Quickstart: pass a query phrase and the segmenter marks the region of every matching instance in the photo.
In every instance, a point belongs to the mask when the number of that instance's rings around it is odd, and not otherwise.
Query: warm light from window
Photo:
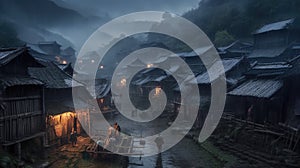
[[[147,68],[149,68],[153,67],[153,64],[147,64]]]
[[[121,85],[121,86],[125,86],[126,84],[126,79],[124,78],[120,81]]]
[[[161,92],[161,88],[160,87],[156,87],[155,90],[155,96],[158,96]]]

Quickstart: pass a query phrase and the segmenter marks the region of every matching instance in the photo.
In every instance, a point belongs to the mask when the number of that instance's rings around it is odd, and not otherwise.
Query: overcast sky
[[[153,10],[166,11],[174,13],[180,15],[189,10],[197,7],[200,0],[52,0],[54,1],[62,6],[77,10],[84,14],[84,13],[93,15],[102,16],[107,14],[111,17],[115,17],[133,12],[148,10]]]

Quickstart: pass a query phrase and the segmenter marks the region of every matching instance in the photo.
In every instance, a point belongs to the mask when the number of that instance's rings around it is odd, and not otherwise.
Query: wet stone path
[[[139,158],[140,157],[129,157],[129,164],[128,168],[153,168],[157,167],[157,168],[161,167],[168,168],[187,167],[191,168],[195,167],[196,168],[214,168],[223,167],[221,162],[195,142],[191,139],[185,138],[180,141],[177,145],[159,155],[152,156]],[[168,127],[168,121],[164,118],[158,119],[150,124],[145,125],[141,123],[132,122],[130,123],[122,117],[118,115],[110,118],[111,122],[118,122],[121,127],[125,132],[130,133],[137,136],[141,136],[156,133],[162,128]],[[149,147],[150,148],[157,150],[156,146]]]

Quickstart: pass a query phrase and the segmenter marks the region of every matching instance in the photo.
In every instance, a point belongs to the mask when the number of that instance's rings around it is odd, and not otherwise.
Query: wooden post
[[[299,141],[300,137],[300,135],[298,135],[296,140],[295,144],[293,148],[293,151],[295,151]],[[296,133],[298,134],[298,132]]]
[[[49,132],[48,123],[49,122],[47,117],[48,115],[46,114],[45,107],[45,90],[43,86],[42,88],[42,103],[41,101],[42,107],[42,123],[44,126],[44,128],[43,128],[45,131],[44,137],[43,146],[49,145],[48,130]]]
[[[21,154],[22,156],[21,149],[21,142],[20,142],[18,143],[17,144],[17,152],[18,160],[21,161]]]
[[[91,125],[90,118],[90,111],[91,110],[87,109],[88,121],[88,133],[89,137],[91,135],[90,132],[91,134],[90,130],[91,132],[90,128],[91,130],[90,123]]]

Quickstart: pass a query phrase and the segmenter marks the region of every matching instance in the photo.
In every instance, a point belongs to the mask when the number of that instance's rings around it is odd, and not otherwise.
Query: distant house
[[[166,79],[171,75],[166,72],[162,70],[157,68],[152,67],[143,70],[138,73],[133,79],[130,86],[132,100],[137,106],[141,108],[145,108],[150,106],[149,97],[150,91],[155,90],[157,90],[157,94],[158,94],[158,90],[162,89],[169,94],[168,89],[170,92],[170,87],[171,86],[166,83]]]
[[[75,56],[76,52],[76,50],[75,49],[71,47],[66,47],[68,48],[63,49],[61,52],[62,55],[67,56]]]
[[[254,50],[248,56],[249,59],[255,61],[263,62],[278,61],[282,61],[293,58],[296,55],[290,54],[293,47],[293,44],[299,42],[300,38],[299,32],[300,32],[298,23],[296,19],[291,19],[278,22],[265,25],[260,28],[253,33],[254,41]]]
[[[28,71],[29,67],[41,68],[43,66],[34,59],[28,52],[27,48],[14,48],[12,49],[0,49],[0,121],[0,142],[3,147],[8,150],[14,150],[20,160],[21,158],[21,144],[26,141],[36,138],[40,138],[42,145],[43,143],[43,139],[45,132],[45,113],[43,103],[44,105],[44,97],[43,82],[29,76]]]
[[[72,76],[74,75],[72,74],[79,74],[75,71],[74,70],[71,63],[67,63],[69,64],[58,64],[58,67],[69,75]]]
[[[219,54],[221,58],[233,58],[245,56],[252,52],[253,48],[253,44],[245,42],[237,41],[236,41],[231,44],[227,46],[217,48]]]
[[[200,56],[213,50],[214,48],[211,46],[207,47],[205,47],[199,48],[194,51],[181,53],[177,53],[176,55],[177,55],[185,61],[188,65],[194,74],[196,75],[205,71],[205,67],[200,57]]]
[[[257,62],[253,64],[250,70],[245,73],[245,76],[250,79],[263,78],[275,79],[283,75],[290,69],[293,67],[293,66],[290,60],[286,62],[279,62],[261,63],[257,63]],[[300,57],[296,57],[294,58],[298,58]]]
[[[61,52],[61,45],[59,44],[55,41],[42,41],[44,42],[40,42],[37,44],[40,49],[47,53],[51,55],[59,55]]]
[[[62,46],[55,41],[47,41],[43,42],[40,42],[36,44],[32,44],[28,43],[27,46],[30,50],[29,49],[31,55],[38,59],[48,60],[49,61],[53,61],[59,64],[65,64],[73,62],[74,64],[76,57],[75,59],[75,55],[76,51],[71,47],[67,47],[67,48],[62,50],[61,47]]]
[[[104,113],[112,110],[113,109],[113,105],[111,91],[111,85],[109,81],[105,79],[97,79],[96,83],[95,84],[95,91],[96,95],[95,96],[97,100],[100,110]]]
[[[246,57],[242,57],[238,58],[231,58],[223,59],[221,60],[224,68],[224,72],[226,76],[227,89],[228,88],[229,89],[235,86],[239,81],[243,75],[243,74],[249,70],[250,66],[250,65]],[[209,87],[212,82],[218,78],[218,76],[213,77],[211,78],[208,73],[209,72],[205,72],[196,76],[197,84],[201,87],[205,87],[203,88]],[[216,66],[218,64],[213,64],[210,68],[211,72],[220,73],[221,73],[221,71],[220,67]],[[207,90],[211,90],[209,89],[207,88]]]
[[[199,126],[202,126],[201,125],[205,119],[209,105],[211,97],[211,84],[219,80],[226,80],[218,76],[209,76],[208,72],[204,71],[204,72],[197,75],[196,77],[196,81],[190,81],[190,83],[199,85],[198,86],[200,95],[201,96],[200,101],[201,101],[200,106],[200,110],[201,110],[198,116],[197,123],[195,123]],[[249,62],[248,62],[247,58],[243,57],[239,58],[229,58],[221,60],[224,67],[224,71],[226,78],[227,88],[230,90],[242,81],[244,80],[243,74],[249,70],[250,66]],[[211,71],[216,73],[213,74],[221,73],[221,69],[215,62],[210,68]],[[176,100],[177,99],[181,98],[180,97],[180,90],[178,86],[175,90],[174,88]],[[181,103],[177,101],[175,101],[174,108],[175,106],[175,112],[178,107]],[[228,100],[227,99],[226,106],[230,107],[230,105],[235,102]],[[192,107],[185,107],[188,112],[190,110],[187,108],[194,108]]]
[[[41,81],[45,84],[45,109],[47,117],[47,134],[46,139],[48,144],[63,143],[67,143],[69,139],[69,136],[72,130],[76,130],[78,134],[85,132],[83,131],[81,126],[84,125],[86,129],[89,128],[89,108],[88,103],[91,98],[89,94],[86,90],[84,86],[76,81],[72,80],[72,77],[59,68],[55,63],[47,61],[39,60],[39,62],[45,67],[39,68],[29,68],[29,72],[30,76],[37,79]],[[73,102],[72,91],[79,93],[76,95],[80,95],[83,97],[75,97],[77,101],[76,108]],[[81,123],[77,120],[80,119]]]

